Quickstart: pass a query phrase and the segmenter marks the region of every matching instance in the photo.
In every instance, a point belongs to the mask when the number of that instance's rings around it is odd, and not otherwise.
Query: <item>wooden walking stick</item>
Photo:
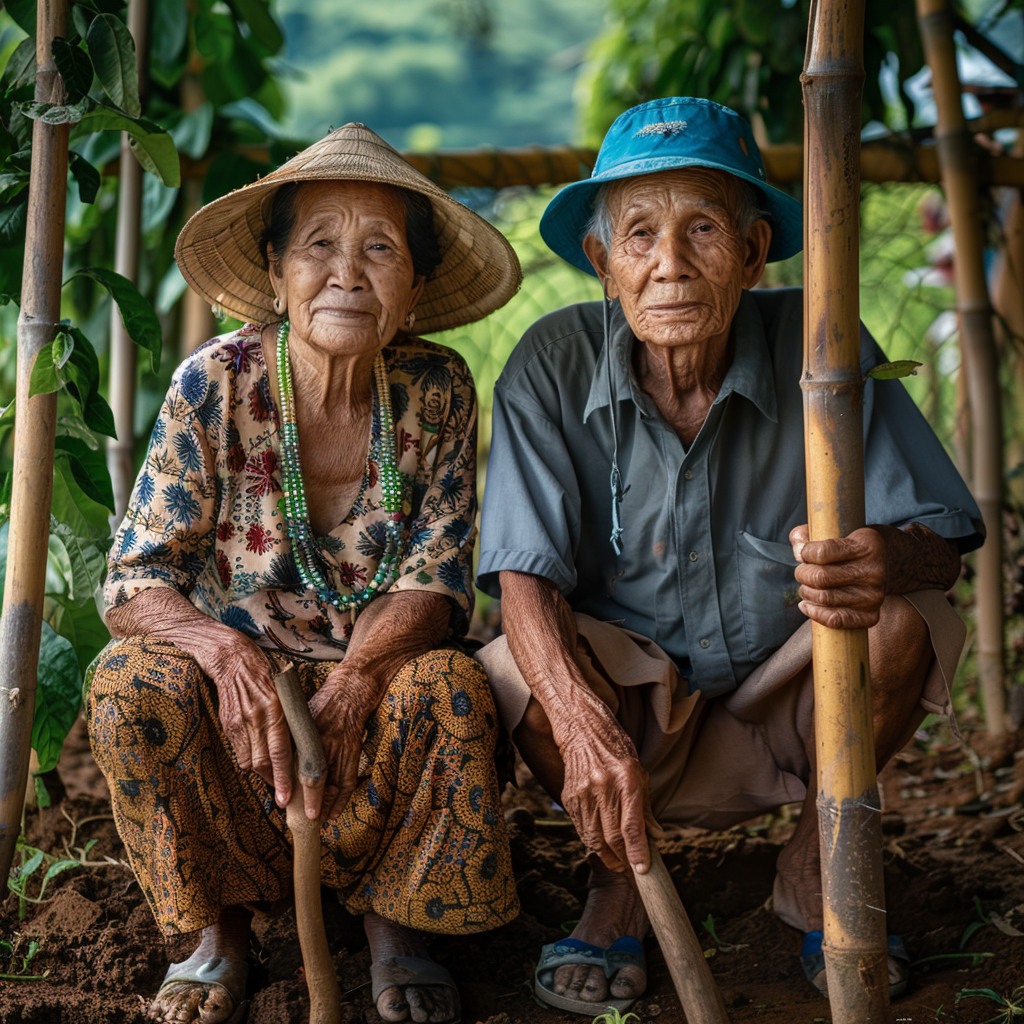
[[[999,371],[983,257],[982,220],[979,197],[977,152],[964,118],[956,59],[953,13],[947,0],[917,0],[917,11],[926,60],[932,72],[932,86],[937,108],[936,145],[955,243],[955,281],[962,359],[966,368],[973,429],[972,488],[987,529],[986,542],[977,555],[977,582],[978,666],[988,732],[997,736],[1005,733],[1005,701],[1003,667],[1002,504],[1002,456],[1003,444]]]
[[[688,1024],[728,1024],[729,1020],[723,1000],[671,877],[653,841],[648,839],[652,863],[645,874],[633,872],[638,889],[667,965]]]
[[[28,770],[35,697],[49,531],[57,405],[57,393],[29,396],[31,372],[37,353],[52,341],[59,321],[70,125],[52,125],[36,118],[33,130],[21,307],[17,331],[18,348],[12,495],[3,614],[0,623],[0,887],[6,885],[19,832]],[[37,7],[35,102],[64,104],[65,89],[52,56],[52,39],[67,36],[68,8],[65,0],[39,0]]]
[[[859,312],[859,171],[864,20],[864,0],[813,0],[802,84],[805,108],[805,174],[804,401],[809,530],[811,540],[844,537],[865,524]],[[880,813],[872,724],[867,629],[836,630],[812,623],[819,825],[824,913],[824,953],[833,1019],[837,1024],[890,1024]]]
[[[326,762],[322,743],[293,667],[289,665],[273,679],[296,749],[296,768],[293,774],[293,790],[286,811],[288,827],[293,839],[293,876],[297,927],[310,1001],[310,1024],[341,1024],[340,994],[323,922],[320,887],[320,822],[305,817],[302,782],[316,786],[326,773]]]

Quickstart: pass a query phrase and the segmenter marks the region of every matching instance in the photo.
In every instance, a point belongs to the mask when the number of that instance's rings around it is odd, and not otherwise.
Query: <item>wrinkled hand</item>
[[[358,783],[358,767],[366,721],[379,702],[375,689],[371,684],[345,670],[343,661],[330,675],[309,703],[310,710],[322,740],[327,764],[325,783],[319,790],[307,792],[308,798],[314,801],[319,815],[321,808],[326,809],[325,819],[335,818],[342,812]],[[309,815],[310,805],[307,801],[306,810]]]
[[[251,639],[231,628],[218,626],[207,636],[176,640],[177,644],[193,656],[201,669],[210,677],[216,687],[219,701],[219,718],[241,768],[253,770],[274,788],[277,804],[284,808],[290,799],[292,783],[292,745],[290,732],[273,684],[271,665],[265,655]]]
[[[562,731],[553,723],[565,770],[561,801],[588,851],[596,854],[608,869],[623,872],[631,864],[642,873],[651,865],[646,831],[649,824],[657,833],[658,828],[650,811],[647,774],[639,761],[632,741],[606,706],[598,702],[581,714],[578,708],[569,727]]]
[[[810,542],[807,524],[793,528],[789,536],[798,565],[794,574],[799,585],[800,610],[811,619],[831,628],[853,629],[871,627],[878,622],[882,604],[886,596],[887,565],[885,545],[880,533],[870,527],[858,529],[845,538]]]

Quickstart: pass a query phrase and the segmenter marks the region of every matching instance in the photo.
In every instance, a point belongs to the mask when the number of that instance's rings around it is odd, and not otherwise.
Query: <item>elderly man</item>
[[[504,722],[529,768],[568,812],[592,856],[591,893],[572,939],[544,948],[537,971],[536,994],[551,1005],[588,1014],[610,1002],[623,1008],[645,988],[642,940],[648,924],[627,865],[646,871],[650,858],[645,826],[672,822],[722,829],[790,801],[805,801],[799,826],[778,861],[773,907],[782,920],[805,933],[801,957],[809,978],[824,992],[809,618],[836,628],[870,627],[875,743],[880,766],[909,739],[927,711],[944,712],[965,629],[942,594],[958,577],[961,553],[981,544],[984,530],[970,494],[899,381],[866,381],[864,403],[868,526],[841,540],[808,542],[806,518],[801,376],[803,303],[799,289],[754,291],[766,263],[800,251],[800,204],[768,185],[750,126],[734,112],[706,100],[670,98],[646,103],[620,116],[607,135],[591,178],[560,191],[543,216],[541,233],[554,252],[601,279],[606,300],[567,308],[541,319],[519,343],[496,386],[479,571],[481,588],[501,598],[505,636],[481,651]],[[892,992],[906,985],[907,957],[899,937],[889,938]],[[885,358],[865,331],[861,359],[865,372]]]

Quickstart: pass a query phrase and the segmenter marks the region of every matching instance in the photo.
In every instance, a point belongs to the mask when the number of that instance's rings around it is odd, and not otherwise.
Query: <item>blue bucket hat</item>
[[[763,161],[749,123],[733,110],[705,98],[671,97],[650,101],[632,108],[616,118],[603,140],[591,177],[568,185],[550,201],[541,220],[539,230],[548,247],[571,264],[593,275],[594,271],[581,246],[599,186],[605,182],[667,170],[691,167],[706,167],[721,170],[756,185],[760,191],[772,230],[772,238],[767,258],[770,263],[792,256],[803,248],[802,205],[793,197],[767,184]]]

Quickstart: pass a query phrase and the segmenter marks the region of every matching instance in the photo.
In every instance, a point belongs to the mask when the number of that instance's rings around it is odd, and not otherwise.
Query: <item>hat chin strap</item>
[[[620,506],[624,495],[629,488],[623,489],[618,459],[617,409],[612,374],[610,327],[611,303],[607,290],[606,278],[602,283],[603,293],[603,326],[607,381],[613,445],[610,480],[610,486],[612,498],[612,529],[610,540],[617,556],[622,554],[621,542],[623,534],[620,518]]]

